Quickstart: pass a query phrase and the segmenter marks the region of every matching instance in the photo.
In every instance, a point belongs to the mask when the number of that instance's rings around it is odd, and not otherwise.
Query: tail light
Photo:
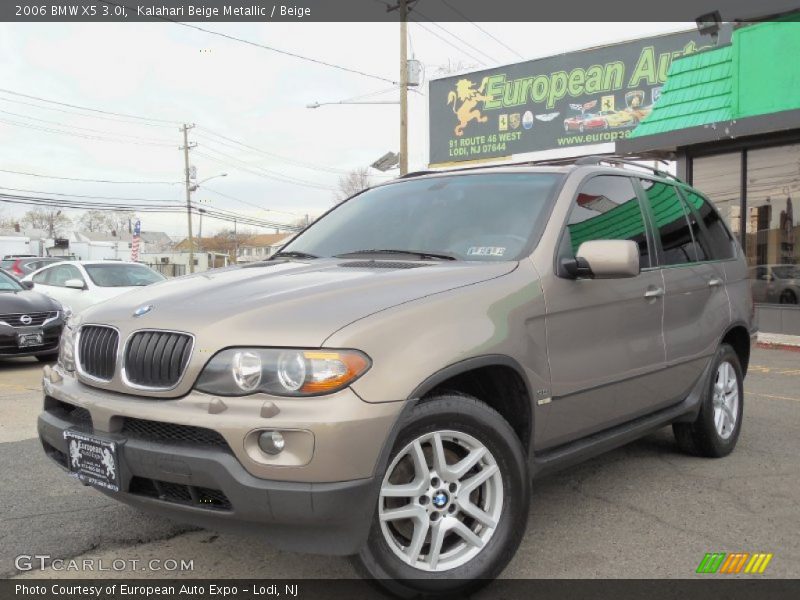
[[[20,267],[20,260],[16,260],[13,265],[11,269],[11,270],[15,275],[22,276],[24,275],[24,273]]]

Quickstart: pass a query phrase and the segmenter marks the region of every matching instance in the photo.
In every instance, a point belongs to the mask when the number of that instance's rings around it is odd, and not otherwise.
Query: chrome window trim
[[[76,331],[73,350],[74,361],[76,370],[79,376],[93,382],[107,384],[112,382],[117,371],[117,365],[119,360],[120,338],[120,334],[119,329],[113,326],[99,323],[83,323]],[[85,326],[90,326],[107,328],[116,331],[117,335],[116,357],[114,363],[114,370],[110,379],[102,379],[87,373],[83,370],[80,359],[80,338],[82,330]]]
[[[129,388],[142,391],[159,392],[169,391],[173,390],[179,386],[183,380],[185,376],[192,358],[195,346],[195,335],[185,331],[166,329],[146,328],[133,331],[126,337],[125,343],[122,346],[122,353],[120,357],[120,361],[121,367],[120,372],[122,383]],[[175,384],[168,387],[161,387],[147,386],[134,383],[128,379],[126,368],[127,350],[133,336],[144,332],[165,333],[170,333],[188,336],[190,339],[190,347],[186,367]]]

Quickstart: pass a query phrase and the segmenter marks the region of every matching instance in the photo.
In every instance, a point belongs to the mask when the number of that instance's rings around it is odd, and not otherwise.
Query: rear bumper
[[[103,438],[118,441],[121,492],[102,491],[115,499],[147,511],[214,530],[259,533],[276,546],[288,550],[317,553],[345,555],[357,553],[367,538],[378,491],[373,478],[331,483],[305,483],[263,480],[248,473],[234,455],[221,449],[188,447],[124,437],[118,434],[97,432]],[[90,425],[63,418],[51,412],[43,412],[38,418],[38,431],[46,454],[66,470],[67,450],[64,431],[71,429],[94,433]],[[214,504],[204,502],[204,498],[216,498]]]

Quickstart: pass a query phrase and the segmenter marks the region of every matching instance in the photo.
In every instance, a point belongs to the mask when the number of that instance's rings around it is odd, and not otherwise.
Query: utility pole
[[[401,176],[407,174],[408,170],[408,74],[407,51],[407,21],[408,11],[407,0],[399,0],[400,24],[400,107],[400,160],[399,167]]]
[[[184,144],[181,149],[184,151],[185,173],[186,206],[187,214],[188,239],[189,247],[189,273],[194,273],[194,255],[192,227],[191,200],[190,166],[189,161],[189,150],[197,144],[190,144],[188,140],[188,131],[194,127],[194,125],[184,124],[181,128],[183,135]]]
[[[400,26],[400,147],[399,168],[401,177],[408,172],[408,71],[407,48],[407,21],[410,8],[417,0],[398,0],[398,4],[393,6],[387,6],[387,11],[399,10]]]

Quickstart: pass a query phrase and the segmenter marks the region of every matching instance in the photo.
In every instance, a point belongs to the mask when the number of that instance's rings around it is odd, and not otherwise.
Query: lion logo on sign
[[[491,99],[483,94],[488,78],[484,77],[480,86],[476,91],[475,87],[475,83],[467,79],[460,79],[456,84],[456,89],[450,91],[448,95],[447,104],[452,106],[453,111],[459,119],[459,123],[454,130],[456,136],[462,136],[465,128],[473,119],[482,124],[488,121],[488,117],[482,115],[480,111],[476,109],[479,102]],[[457,101],[462,103],[457,107]]]

